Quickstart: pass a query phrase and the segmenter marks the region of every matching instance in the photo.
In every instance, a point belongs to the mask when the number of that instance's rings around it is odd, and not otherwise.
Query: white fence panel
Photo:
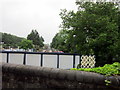
[[[56,68],[57,66],[57,55],[43,55],[43,67],[49,67]]]
[[[24,54],[17,54],[13,53],[15,54],[9,54],[9,63],[19,64],[23,64],[23,62]]]
[[[4,53],[0,54],[0,56],[1,58],[0,59],[1,59],[0,62],[7,62],[7,54],[5,53]]]
[[[40,66],[41,59],[41,55],[39,54],[26,54],[26,63],[27,65]]]
[[[75,68],[77,68],[78,63],[79,65],[80,60],[80,56],[75,56]]]
[[[59,64],[60,68],[65,69],[69,69],[73,67],[73,55],[59,55],[59,62],[60,66]]]

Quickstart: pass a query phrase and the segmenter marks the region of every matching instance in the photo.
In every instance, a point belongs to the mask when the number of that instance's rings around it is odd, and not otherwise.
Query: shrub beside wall
[[[96,73],[80,71],[68,70],[59,69],[55,68],[39,67],[35,66],[23,65],[12,64],[2,63],[2,88],[68,88],[78,88],[82,90],[83,89],[88,90],[92,89],[93,90],[101,89],[101,88],[105,90],[116,90],[120,89],[120,76],[116,76],[106,77],[103,75],[98,74]],[[106,85],[105,80],[110,80],[111,82],[111,84],[107,86]]]

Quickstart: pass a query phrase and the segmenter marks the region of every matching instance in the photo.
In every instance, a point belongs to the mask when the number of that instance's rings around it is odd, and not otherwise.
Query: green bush
[[[76,70],[85,71],[99,73],[107,76],[116,75],[120,75],[120,63],[119,62],[115,62],[112,64],[106,64],[102,67],[90,68],[78,68],[80,69],[75,68],[71,68],[71,70]]]

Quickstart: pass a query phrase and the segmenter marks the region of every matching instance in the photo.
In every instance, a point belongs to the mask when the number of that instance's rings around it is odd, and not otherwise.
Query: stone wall
[[[77,88],[81,90],[99,90],[103,89],[104,90],[119,90],[120,88],[120,76],[116,76],[106,77],[103,75],[98,74],[96,73],[80,71],[68,70],[59,69],[55,68],[39,67],[35,66],[23,65],[12,64],[2,63],[2,88],[42,88],[46,89],[61,88],[68,89],[72,88],[73,89],[77,89]],[[108,86],[106,86],[105,79],[112,81],[110,82],[112,83]]]

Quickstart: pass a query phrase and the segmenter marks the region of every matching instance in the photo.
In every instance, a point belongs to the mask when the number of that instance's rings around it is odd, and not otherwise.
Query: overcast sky
[[[77,6],[75,5],[75,1],[77,0],[2,0],[2,4],[1,2],[2,8],[1,7],[2,11],[2,32],[4,32],[16,35],[21,37],[25,37],[26,38],[29,33],[30,33],[32,29],[36,29],[39,33],[41,37],[42,35],[45,40],[45,43],[50,43],[55,34],[60,30],[59,25],[60,25],[62,21],[59,15],[60,11],[60,9],[64,9],[66,8],[68,10],[77,10]]]

